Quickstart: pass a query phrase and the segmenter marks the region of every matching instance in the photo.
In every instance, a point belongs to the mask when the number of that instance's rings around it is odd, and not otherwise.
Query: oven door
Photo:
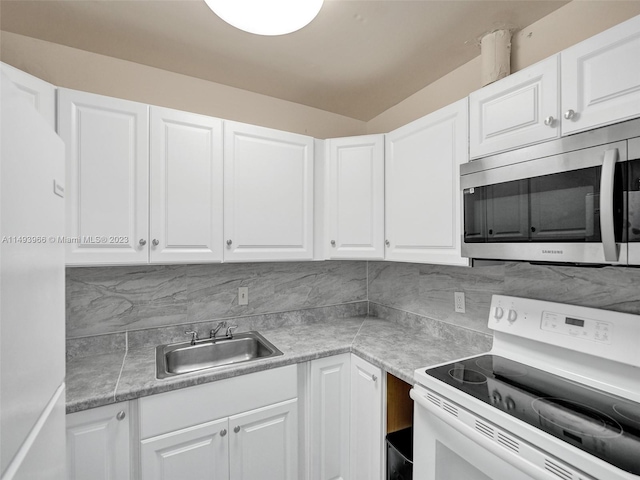
[[[445,402],[428,390],[416,385],[410,394],[414,401],[414,465],[413,480],[558,480],[558,478],[594,480],[590,477],[548,457],[547,461],[537,462],[537,458],[545,458],[543,453],[519,440],[514,439],[482,419],[451,403]],[[464,414],[476,418],[474,427],[459,418]],[[490,438],[489,431],[494,437]]]
[[[635,138],[628,141],[629,149],[629,164],[628,187],[628,249],[629,265],[640,265],[640,138]]]
[[[627,152],[627,142],[623,141],[554,156],[501,165],[464,175],[460,179],[463,190],[464,218],[463,255],[475,258],[515,260],[626,264],[627,251],[623,236],[625,215],[625,184]]]

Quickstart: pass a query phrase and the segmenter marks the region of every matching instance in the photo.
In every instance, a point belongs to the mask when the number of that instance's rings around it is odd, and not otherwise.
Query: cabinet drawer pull
[[[226,242],[227,245],[230,246],[232,245],[232,240],[230,239],[229,238]]]
[[[119,411],[116,416],[116,418],[118,421],[122,421],[126,417],[126,413],[123,411]]]
[[[226,436],[227,432],[227,431],[228,430],[225,429],[221,430],[220,435],[222,437]]]
[[[155,239],[153,239],[152,244],[154,246],[158,246],[159,244],[159,240]]]
[[[378,378],[374,373],[371,378],[372,378],[373,382],[376,382]]]
[[[568,109],[564,114],[564,118],[568,120],[570,120],[574,118],[575,116],[575,111],[571,109]]]
[[[553,116],[549,116],[545,118],[544,123],[547,126],[553,126],[555,120]]]
[[[336,245],[336,241],[335,240],[331,240],[331,242],[330,242],[333,247],[337,246]]]
[[[390,246],[390,242],[389,240],[385,240],[385,244],[388,248]]]
[[[140,238],[139,243],[141,246],[145,246],[147,242],[145,239],[141,239]]]
[[[239,433],[241,429],[240,426],[236,426],[235,428],[234,426],[234,431],[235,433]]]

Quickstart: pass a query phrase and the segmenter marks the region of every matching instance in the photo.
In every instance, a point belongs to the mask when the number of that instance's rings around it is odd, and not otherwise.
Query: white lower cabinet
[[[296,480],[298,471],[297,410],[297,399],[292,399],[287,401],[230,417],[229,419],[230,433],[229,441],[230,479],[235,480]]]
[[[69,480],[127,480],[131,478],[130,469],[130,447],[129,402],[105,406],[66,415],[67,473]]]
[[[339,355],[313,360],[310,365],[309,383],[310,387],[309,418],[309,448],[310,480],[349,480],[349,441],[350,427],[349,423],[350,407],[350,353]]]
[[[229,472],[228,419],[224,418],[149,439],[141,442],[141,480],[154,480],[158,479],[169,480],[228,480]]]
[[[231,480],[297,480],[298,466],[297,381],[297,365],[289,366],[240,376],[143,398],[139,400],[140,429],[140,470],[142,480],[166,479]]]
[[[358,356],[351,355],[351,397],[350,428],[351,435],[350,446],[350,480],[381,480],[383,476],[383,435],[383,379],[381,369],[372,365]]]

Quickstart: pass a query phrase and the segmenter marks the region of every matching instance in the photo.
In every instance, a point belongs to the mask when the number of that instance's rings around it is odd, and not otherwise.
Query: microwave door
[[[629,157],[633,159],[628,164],[627,213],[627,220],[628,262],[629,265],[640,265],[640,138],[636,138],[629,141]]]

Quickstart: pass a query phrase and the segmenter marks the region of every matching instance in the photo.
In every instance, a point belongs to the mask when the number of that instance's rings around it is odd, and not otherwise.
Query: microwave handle
[[[618,149],[616,148],[605,151],[602,169],[600,189],[600,222],[602,242],[605,262],[615,262],[619,260],[618,247],[615,240],[614,223],[614,185],[615,167],[618,160]]]

